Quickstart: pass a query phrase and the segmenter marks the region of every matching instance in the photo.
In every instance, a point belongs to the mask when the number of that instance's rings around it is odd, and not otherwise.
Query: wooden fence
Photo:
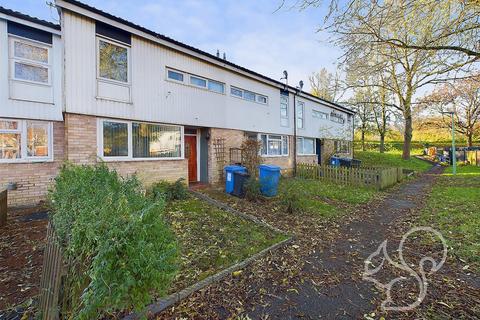
[[[327,180],[346,185],[372,187],[381,190],[394,185],[404,179],[405,175],[402,168],[357,168],[337,167],[313,164],[299,163],[297,166],[297,176],[303,178],[310,179]]]
[[[0,192],[0,227],[5,226],[7,222],[7,213],[8,201],[7,192],[9,192],[5,189],[1,191]]]
[[[47,229],[47,237],[43,260],[43,267],[40,285],[40,294],[39,303],[40,319],[47,320],[55,320],[59,318],[59,299],[61,294],[62,278],[65,272],[62,250],[56,239],[53,227],[49,222]]]

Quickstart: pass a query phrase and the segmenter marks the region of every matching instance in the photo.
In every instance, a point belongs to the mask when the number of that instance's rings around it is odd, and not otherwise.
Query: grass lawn
[[[450,167],[446,169],[444,175],[440,177],[433,189],[426,208],[423,213],[421,218],[421,222],[429,224],[438,229],[445,237],[452,253],[480,272],[480,216],[479,212],[480,202],[480,167],[470,166],[457,167],[457,176],[452,176]]]
[[[178,239],[180,250],[180,270],[172,285],[171,292],[175,292],[191,285],[236,263],[286,238],[286,236],[277,233],[244,219],[216,208],[203,201],[192,197],[186,200],[172,202],[167,207],[165,213],[167,219]]]
[[[356,150],[354,154],[355,158],[362,160],[362,166],[373,167],[399,167],[414,170],[418,172],[422,172],[426,171],[431,168],[432,165],[422,160],[413,157],[414,155],[419,154],[419,150],[412,150],[412,156],[410,160],[403,160],[401,157],[402,151],[397,150],[386,152],[382,154],[377,151],[358,151]]]
[[[332,182],[295,178],[282,178],[279,187],[280,192],[296,192],[299,196],[304,210],[308,212],[318,214],[323,217],[334,217],[346,212],[342,208],[351,205],[356,205],[368,202],[377,192],[374,188],[366,188],[336,184]],[[278,197],[272,201],[280,201]]]

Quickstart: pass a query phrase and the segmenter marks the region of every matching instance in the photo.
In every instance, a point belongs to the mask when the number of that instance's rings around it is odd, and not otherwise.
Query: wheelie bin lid
[[[262,164],[258,167],[261,169],[269,171],[280,171],[281,169],[280,167],[275,165]]]

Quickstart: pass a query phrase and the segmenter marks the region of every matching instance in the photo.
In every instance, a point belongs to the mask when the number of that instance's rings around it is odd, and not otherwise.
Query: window
[[[41,44],[24,40],[17,39],[12,37],[10,41],[11,48],[12,76],[13,79],[48,85],[50,84],[50,68],[49,59],[50,47],[46,45]]]
[[[268,156],[283,156],[288,155],[288,136],[276,135],[272,135],[262,134],[260,135],[261,145],[261,155]]]
[[[190,78],[190,84],[191,84],[195,86],[206,88],[207,86],[207,80],[194,76],[191,75]]]
[[[133,158],[179,158],[181,155],[181,131],[180,127],[170,126],[165,126],[153,124],[137,123],[133,123],[132,126],[133,150]]]
[[[223,94],[224,92],[225,94],[225,85],[222,83],[217,81],[211,80],[209,80],[208,83],[208,89],[211,91]]]
[[[308,138],[301,137],[297,138],[297,154],[302,155],[314,155],[316,154],[315,145],[315,139],[313,138]]]
[[[330,121],[338,123],[343,124],[345,123],[345,119],[344,119],[343,115],[332,112],[330,115]]]
[[[102,39],[98,39],[98,74],[99,78],[116,81],[124,83],[129,83],[129,47],[110,41]]]
[[[280,110],[281,126],[286,127],[290,126],[289,125],[288,105],[288,96],[284,95],[281,95],[280,100]]]
[[[304,102],[298,101],[297,111],[297,128],[302,129],[306,128],[305,127],[305,115],[304,117],[305,107]]]
[[[348,115],[347,116],[347,122],[350,124],[352,121],[352,115],[350,114]]]
[[[326,113],[315,110],[312,110],[312,116],[313,118],[322,119],[328,119],[328,114]]]
[[[257,102],[264,104],[267,104],[268,102],[268,98],[265,96],[261,95],[257,95]]]
[[[107,121],[103,121],[103,156],[108,157],[128,157],[128,124],[121,122],[122,123]]]
[[[243,91],[240,89],[233,87],[231,87],[231,95],[234,96],[241,98],[243,98]]]
[[[263,95],[257,94],[257,93],[242,89],[231,86],[231,95],[239,98],[243,98],[244,100],[256,102],[262,104],[268,104],[268,97]]]
[[[182,127],[178,126],[155,124],[134,122],[99,120],[102,122],[100,135],[102,138],[99,146],[100,156],[109,159],[127,160],[138,159],[174,159],[182,157],[182,149],[183,145],[182,140],[183,131]]]
[[[334,148],[336,153],[350,153],[351,147],[351,143],[350,141],[340,140],[335,140],[334,143]]]
[[[0,162],[8,162],[22,160],[39,160],[44,161],[52,158],[51,152],[52,134],[52,125],[50,122],[38,121],[14,120],[4,120],[0,119]]]
[[[167,73],[168,79],[174,80],[176,81],[183,82],[184,80],[184,75],[183,73],[172,70],[168,70]]]

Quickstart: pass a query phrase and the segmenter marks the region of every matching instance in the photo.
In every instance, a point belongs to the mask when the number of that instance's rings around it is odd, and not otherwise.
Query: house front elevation
[[[35,188],[38,182],[29,181],[29,170],[50,168],[51,172],[43,175],[46,187],[63,160],[81,164],[91,164],[101,161],[125,176],[135,174],[147,185],[157,181],[183,178],[188,182],[219,183],[224,165],[240,161],[237,153],[244,140],[253,139],[260,141],[264,162],[278,165],[287,172],[293,167],[294,155],[299,162],[324,162],[334,153],[350,154],[353,131],[353,112],[337,104],[320,99],[221,58],[199,50],[74,0],[56,0],[61,26],[44,23],[6,11],[0,17],[1,48],[9,57],[2,60],[0,123],[1,172],[14,169],[18,173],[0,178],[1,185],[17,185],[12,192],[12,204],[30,204],[44,196],[46,189]],[[44,132],[43,144],[31,141],[35,133]],[[293,150],[293,137],[296,126],[296,156]],[[39,30],[44,37],[36,36],[32,30]]]

